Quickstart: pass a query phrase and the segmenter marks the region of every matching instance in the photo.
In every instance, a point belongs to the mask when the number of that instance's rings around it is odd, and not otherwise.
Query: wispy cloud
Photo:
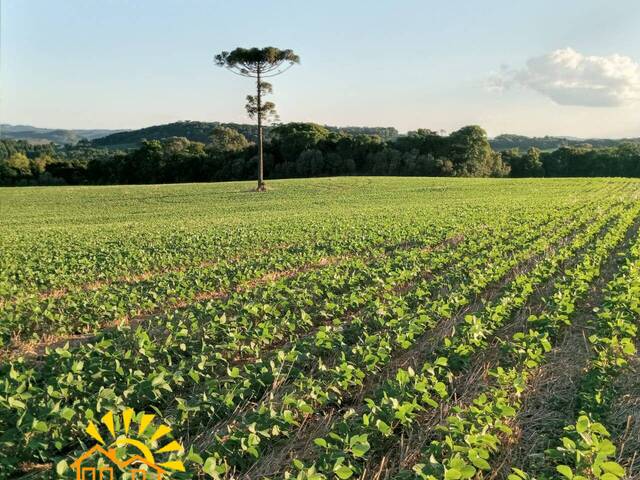
[[[628,105],[640,99],[640,64],[629,57],[617,54],[606,56],[586,56],[570,48],[556,50],[541,56],[530,58],[523,69],[513,69],[502,65],[500,72],[489,78],[488,85],[491,90],[503,90],[518,86],[529,88],[546,96],[561,105],[573,105],[593,107],[612,107]]]

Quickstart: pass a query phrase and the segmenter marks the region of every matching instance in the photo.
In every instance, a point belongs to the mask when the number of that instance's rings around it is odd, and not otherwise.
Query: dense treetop
[[[243,48],[239,47],[229,52],[224,51],[215,56],[215,62],[219,65],[237,71],[239,74],[247,76],[254,76],[260,73],[265,76],[275,73],[284,68],[300,62],[299,56],[290,49],[279,49],[274,47],[256,48]]]

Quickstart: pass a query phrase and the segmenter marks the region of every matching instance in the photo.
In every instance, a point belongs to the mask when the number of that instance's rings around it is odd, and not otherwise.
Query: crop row
[[[69,420],[90,405],[99,409],[122,404],[133,399],[141,405],[159,400],[165,391],[189,393],[189,386],[205,382],[208,391],[216,392],[206,381],[216,381],[219,368],[226,363],[224,354],[225,346],[241,341],[252,348],[252,352],[259,360],[261,351],[254,346],[266,343],[258,337],[273,330],[264,324],[270,313],[264,304],[260,311],[253,313],[251,306],[244,309],[250,319],[241,335],[224,340],[220,335],[220,328],[227,328],[229,332],[235,332],[245,323],[234,318],[232,322],[213,314],[214,309],[200,321],[189,316],[165,319],[164,327],[170,332],[159,345],[153,341],[147,331],[137,329],[131,335],[116,339],[117,343],[108,337],[73,353],[60,349],[47,358],[45,368],[37,371],[20,362],[12,363],[5,382],[5,391],[10,415],[3,415],[7,420],[7,447],[18,447],[21,438],[29,438],[29,445],[4,451],[27,451],[7,459],[7,463],[16,464],[19,459],[30,459],[34,452],[60,451],[67,448],[67,444],[73,437]],[[282,311],[272,312],[274,322],[289,329],[299,329],[301,315],[288,315]],[[243,385],[236,376],[239,369],[229,366],[227,378],[222,379],[229,385]],[[287,300],[291,299],[290,291],[284,289],[282,293],[265,288],[264,294],[276,298],[286,296]],[[386,274],[392,285],[406,280],[406,273],[401,270],[395,275]],[[176,401],[183,413],[195,408],[193,404],[178,397]],[[231,397],[218,397],[233,404],[243,399],[233,392]],[[308,288],[310,279],[306,278],[300,283]],[[345,310],[337,310],[332,314],[339,316]],[[253,335],[254,340],[247,342],[246,335]],[[418,272],[424,269],[423,263],[414,270]],[[305,298],[307,307],[314,304]],[[198,331],[198,335],[189,335],[190,331]],[[267,371],[268,363],[260,362]],[[350,292],[354,284],[346,284]],[[323,330],[319,330],[317,336],[321,338]],[[88,386],[84,380],[93,379]],[[201,409],[207,411],[205,402]],[[348,298],[360,298],[359,294]],[[236,306],[245,303],[239,300]],[[203,323],[208,316],[209,323]]]
[[[342,466],[342,465],[341,464],[341,466]],[[343,470],[344,470],[344,469],[343,468]]]
[[[342,218],[310,218],[308,222],[264,224],[186,229],[177,228],[170,231],[159,225],[157,229],[134,235],[123,235],[122,228],[110,232],[104,229],[94,236],[86,233],[80,237],[77,231],[32,233],[24,236],[6,234],[0,237],[0,298],[9,299],[27,294],[74,287],[97,282],[117,283],[124,278],[146,272],[158,274],[168,270],[197,267],[201,264],[259,255],[285,248],[315,249],[318,254],[326,256],[341,255],[370,248],[372,243],[380,245],[400,244],[434,229],[443,228],[450,230],[456,225],[468,223],[469,218],[478,218],[478,212],[471,208],[458,208],[443,206],[442,212],[436,217],[416,215],[416,221],[410,223],[396,223],[390,214],[378,214],[364,217]],[[512,206],[514,211],[529,208],[524,204],[520,207]]]
[[[190,268],[203,264],[275,251],[280,248],[313,245],[326,256],[342,255],[368,248],[369,242],[392,245],[401,243],[427,229],[439,226],[448,228],[452,234],[458,225],[463,225],[483,214],[489,218],[492,211],[508,208],[515,215],[537,208],[569,206],[581,202],[583,198],[605,199],[611,195],[625,196],[636,187],[632,182],[609,181],[594,187],[577,183],[570,188],[559,183],[554,189],[547,189],[538,202],[532,202],[528,194],[497,200],[494,196],[501,194],[502,186],[483,188],[472,204],[459,192],[447,201],[434,204],[427,202],[403,203],[402,208],[390,210],[373,204],[367,212],[351,211],[338,215],[321,215],[301,209],[295,213],[295,221],[291,218],[268,221],[271,211],[262,211],[255,217],[228,218],[220,222],[205,218],[188,218],[189,222],[167,225],[161,217],[144,218],[143,222],[132,221],[133,211],[109,224],[76,223],[67,218],[63,227],[40,221],[47,213],[19,224],[19,228],[3,228],[0,237],[0,299],[8,300],[30,293],[72,288],[103,282],[117,283],[123,279],[149,274],[159,274],[168,270]],[[588,197],[579,196],[587,187]],[[33,228],[29,223],[42,224]],[[395,201],[392,194],[388,201]]]
[[[514,334],[510,340],[504,342],[501,362],[488,372],[495,385],[481,393],[465,408],[458,409],[447,421],[436,438],[425,449],[422,454],[426,462],[415,465],[414,470],[418,478],[426,479],[449,478],[464,479],[473,478],[478,471],[490,471],[492,454],[505,444],[513,433],[509,423],[521,404],[520,398],[525,393],[530,376],[544,363],[546,354],[550,351],[561,329],[571,324],[573,314],[579,301],[585,297],[591,285],[600,275],[600,267],[622,241],[640,212],[637,206],[629,209],[584,258],[580,264],[566,272],[565,276],[556,282],[553,293],[542,312],[529,318],[527,328]],[[524,473],[515,467],[511,478],[520,478]]]
[[[399,219],[388,209],[359,217],[327,218],[305,226],[270,225],[215,228],[176,232],[174,249],[166,232],[152,231],[139,239],[107,233],[106,239],[85,237],[80,243],[65,245],[64,234],[30,251],[2,249],[0,264],[8,267],[0,277],[2,327],[3,340],[40,340],[52,334],[64,337],[97,331],[77,347],[53,348],[38,359],[7,357],[0,369],[0,470],[16,472],[22,464],[54,462],[78,451],[83,445],[81,431],[87,419],[100,417],[104,411],[129,407],[162,413],[185,443],[209,458],[206,471],[232,476],[262,472],[272,456],[290,451],[289,441],[309,435],[309,424],[320,420],[332,429],[363,419],[371,405],[361,397],[387,405],[378,395],[380,378],[396,378],[408,369],[398,367],[409,354],[421,360],[439,358],[424,346],[445,336],[436,354],[465,333],[480,343],[469,351],[478,351],[497,326],[486,330],[464,311],[473,311],[503,288],[525,277],[564,249],[565,239],[575,246],[573,254],[590,248],[589,240],[627,209],[616,200],[628,196],[628,184],[615,182],[585,201],[561,189],[552,206],[526,196],[488,210],[465,201],[442,209],[433,218],[414,208],[402,212]],[[324,470],[326,475],[341,475],[388,444],[404,426],[388,422],[394,435],[371,436],[370,453],[355,460],[347,455],[343,462]],[[295,461],[301,475],[326,451],[322,446]],[[459,373],[470,358],[466,353],[449,357]],[[363,450],[368,440],[350,438],[354,450]],[[187,460],[202,463],[202,457],[190,453]],[[469,342],[457,345],[464,352]],[[31,242],[26,237],[17,246]]]
[[[524,234],[517,236],[517,241],[501,244],[496,242],[480,256],[469,255],[460,269],[465,275],[448,276],[424,282],[402,296],[393,295],[386,299],[384,304],[374,303],[356,318],[351,318],[346,331],[335,332],[327,345],[300,345],[298,350],[305,353],[306,365],[312,358],[313,371],[297,363],[280,365],[279,370],[287,373],[274,380],[273,385],[256,405],[251,405],[205,434],[209,438],[202,443],[214,443],[207,451],[222,463],[237,470],[248,467],[279,439],[290,437],[297,431],[304,419],[332,406],[339,405],[360,388],[367,377],[376,375],[392,360],[394,353],[410,348],[424,335],[470,301],[493,281],[497,281],[514,267],[562,234],[557,232],[536,242],[541,233],[527,226]]]
[[[301,244],[278,249],[268,254],[261,252],[246,255],[242,258],[222,260],[209,264],[139,278],[131,282],[118,282],[99,284],[93,288],[83,288],[67,291],[59,295],[45,295],[27,292],[0,306],[0,345],[7,344],[7,349],[11,349],[10,341],[19,344],[27,340],[33,343],[48,336],[75,335],[95,331],[107,325],[114,325],[164,309],[169,309],[200,300],[218,296],[262,276],[284,275],[332,261],[343,261],[354,256],[372,256],[397,249],[424,248],[442,241],[450,234],[450,227],[440,226],[427,229],[418,229],[402,235],[402,242],[390,245],[388,237],[378,235],[358,244],[358,249],[339,257],[327,257],[328,248],[323,248],[313,243]],[[463,229],[472,230],[487,221],[481,216],[463,224]],[[454,236],[464,235],[465,231],[459,231]]]
[[[171,272],[133,283],[124,282],[107,284],[95,290],[78,290],[59,297],[42,298],[37,294],[21,297],[18,302],[6,303],[0,310],[0,338],[6,342],[10,339],[39,338],[47,334],[70,334],[91,331],[102,326],[117,324],[125,320],[164,308],[169,309],[201,299],[218,296],[254,279],[270,274],[283,274],[321,266],[325,263],[331,263],[323,251],[309,245],[280,249],[270,254],[250,255],[238,261],[228,260],[218,262],[213,265]],[[443,241],[444,232],[437,229],[432,232],[420,232],[418,237],[407,239],[412,248],[424,248]],[[362,256],[372,256],[384,251],[384,245],[371,241],[365,249],[357,253]],[[343,262],[350,257],[339,257],[334,260]]]
[[[157,396],[167,384],[166,378],[174,389],[179,388],[184,375],[193,385],[204,375],[216,373],[229,362],[231,356],[243,355],[252,356],[284,335],[293,335],[310,327],[311,317],[306,311],[318,304],[319,310],[312,318],[322,322],[345,313],[348,308],[357,308],[366,292],[370,295],[379,289],[379,276],[388,277],[390,282],[403,281],[409,271],[418,272],[435,263],[433,256],[437,254],[446,260],[451,254],[450,248],[431,252],[408,251],[399,256],[386,259],[370,269],[361,261],[353,260],[353,265],[338,272],[337,267],[313,272],[262,287],[252,292],[233,292],[230,298],[197,306],[175,316],[159,317],[145,329],[117,332],[71,353],[65,349],[57,349],[46,357],[44,366],[36,370],[19,360],[12,363],[4,375],[16,381],[5,386],[6,400],[14,415],[7,417],[7,435],[13,443],[22,436],[31,438],[30,449],[41,452],[47,447],[34,441],[29,429],[39,421],[47,422],[48,428],[41,436],[54,439],[74,437],[55,433],[55,423],[65,423],[67,414],[60,400],[76,409],[83,403],[90,405],[94,400],[86,395],[92,391],[100,398],[111,394],[117,388],[121,402],[133,397],[141,403]],[[32,420],[10,428],[11,421],[22,417],[25,411]],[[88,387],[81,377],[98,379]],[[161,332],[156,338],[151,338],[148,332]],[[32,387],[23,392],[25,384]],[[347,292],[338,297],[337,291]],[[150,390],[147,380],[154,384]]]
[[[599,479],[612,480],[625,477],[625,468],[616,462],[616,448],[603,422],[616,397],[615,380],[627,369],[629,359],[636,354],[635,342],[637,337],[638,323],[640,312],[640,236],[629,252],[629,257],[618,275],[607,285],[605,298],[592,324],[593,332],[588,339],[593,352],[593,356],[580,383],[577,406],[578,416],[574,423],[565,427],[566,436],[561,439],[556,449],[548,451],[549,463],[556,466],[556,470],[566,478],[579,480],[590,479]]]
[[[472,354],[486,346],[486,339],[509,319],[513,312],[522,306],[533,292],[535,287],[551,278],[558,270],[562,262],[570,259],[581,249],[587,247],[612,217],[604,216],[580,234],[567,246],[538,263],[528,274],[518,276],[506,289],[505,293],[485,309],[481,316],[469,315],[452,336],[445,338],[440,347],[433,352],[417,372],[412,369],[398,369],[394,378],[386,382],[366,401],[364,410],[357,412],[347,411],[342,421],[336,421],[328,434],[315,441],[320,450],[316,460],[304,462],[302,458],[294,462],[298,478],[322,478],[333,475],[344,478],[363,474],[363,467],[377,449],[373,447],[396,441],[401,433],[419,420],[423,412],[437,407],[450,394],[448,385],[463,368]]]

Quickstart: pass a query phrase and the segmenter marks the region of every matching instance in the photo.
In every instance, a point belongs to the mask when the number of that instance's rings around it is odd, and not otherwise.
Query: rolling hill
[[[184,137],[192,141],[207,143],[214,127],[223,126],[232,128],[240,132],[252,142],[257,140],[256,125],[222,122],[179,121],[171,123],[131,130],[101,129],[60,129],[42,128],[25,125],[0,124],[0,139],[26,140],[31,143],[38,144],[51,142],[57,144],[75,144],[82,140],[89,140],[94,147],[120,149],[135,148],[144,140],[157,140],[170,137]],[[533,146],[546,152],[564,146],[591,145],[595,147],[611,147],[626,142],[640,143],[640,138],[609,139],[603,138],[592,139],[562,136],[531,137],[513,134],[501,134],[489,140],[493,150],[500,151],[516,148],[524,152]],[[385,140],[392,140],[402,135],[393,127],[339,127],[324,125],[331,131],[352,134],[378,135]],[[265,134],[268,136],[270,126],[265,128]]]
[[[0,139],[26,140],[32,143],[46,143],[50,142],[58,144],[75,144],[81,140],[92,140],[122,131],[123,130],[95,129],[58,129],[42,128],[25,125],[20,125],[0,124]]]
[[[611,147],[628,142],[640,143],[640,138],[608,139],[601,138],[593,139],[585,139],[573,137],[543,136],[545,137],[530,137],[512,134],[501,134],[490,140],[490,143],[493,149],[499,151],[517,148],[521,151],[525,151],[532,147],[535,147],[541,150],[554,150],[563,146],[573,146],[589,144],[594,147]]]
[[[132,148],[138,146],[142,140],[157,140],[170,137],[184,137],[192,141],[207,143],[214,127],[221,126],[232,128],[240,132],[250,141],[255,142],[257,139],[256,126],[252,124],[190,121],[182,121],[116,133],[96,139],[91,143],[96,147],[119,148]],[[353,134],[378,135],[387,140],[398,137],[398,131],[393,127],[346,127],[324,126],[332,131]],[[265,134],[268,135],[269,127],[265,127]]]
[[[170,137],[184,137],[191,141],[196,141],[206,143],[208,142],[214,127],[222,125],[234,128],[242,133],[252,141],[255,136],[255,127],[251,125],[236,124],[215,122],[185,121],[147,127],[140,129],[120,132],[109,135],[93,140],[92,145],[96,147],[117,148],[133,148],[137,146],[144,140],[157,140]]]

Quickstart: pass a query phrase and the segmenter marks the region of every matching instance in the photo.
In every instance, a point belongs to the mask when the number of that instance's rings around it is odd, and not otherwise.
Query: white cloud
[[[594,107],[612,107],[628,105],[640,98],[640,65],[629,57],[617,54],[606,56],[585,56],[570,48],[556,50],[543,56],[529,58],[525,68],[514,70],[502,65],[501,71],[490,78],[488,85],[492,90],[503,90],[518,85],[534,90],[548,97],[560,105],[574,105]]]

